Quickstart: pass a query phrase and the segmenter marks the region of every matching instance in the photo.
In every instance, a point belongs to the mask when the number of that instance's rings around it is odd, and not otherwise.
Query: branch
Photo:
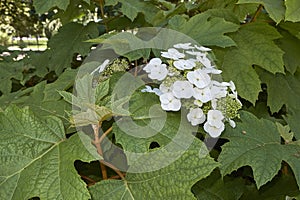
[[[92,125],[94,132],[94,138],[95,138],[93,142],[96,147],[98,154],[103,157],[103,153],[99,140],[99,126],[101,125]],[[102,174],[104,180],[108,179],[107,173],[105,165],[101,162],[101,159],[100,162],[100,166]]]
[[[95,184],[96,182],[96,181],[89,177],[81,174],[78,174],[82,177],[81,178],[86,180],[92,183],[89,184]]]
[[[256,20],[256,19],[260,13],[263,8],[263,6],[264,5],[260,4],[255,13],[253,17],[250,22],[255,22]]]
[[[119,176],[119,178],[120,176],[123,181],[125,178],[122,172],[117,168],[113,165],[103,160],[99,161],[101,162],[115,171]]]
[[[108,30],[108,28],[107,24],[104,20],[105,16],[104,9],[104,0],[99,0],[100,8],[101,15],[101,19],[102,19],[107,33]]]
[[[101,143],[108,134],[112,131],[112,127],[108,128],[110,129],[107,129],[105,133],[103,133],[103,136],[102,134],[98,141],[100,143],[101,145]]]
[[[105,131],[105,132],[99,139],[99,129],[100,125],[92,125],[94,131],[94,135],[95,139],[93,142],[93,143],[96,147],[98,154],[103,157],[103,152],[101,147],[101,143],[108,134],[112,131],[112,127],[111,127]],[[107,162],[103,160],[100,160],[100,165],[102,173],[103,178],[104,180],[108,179],[107,172],[105,166],[107,166],[112,169],[117,173],[120,178],[124,180],[125,178],[122,172],[116,167],[110,163]]]

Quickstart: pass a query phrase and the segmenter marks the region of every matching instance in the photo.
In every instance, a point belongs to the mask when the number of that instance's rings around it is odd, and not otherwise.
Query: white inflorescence
[[[165,52],[161,52],[161,56],[166,59],[168,64],[164,64],[160,58],[153,58],[143,69],[148,73],[148,77],[153,80],[157,80],[160,84],[158,88],[151,89],[150,85],[141,91],[146,92],[152,92],[158,95],[160,100],[162,109],[168,111],[179,111],[184,105],[188,110],[187,119],[194,127],[202,124],[205,131],[212,137],[219,137],[225,128],[224,122],[228,122],[234,129],[235,123],[232,119],[238,114],[227,114],[230,113],[236,113],[236,109],[240,109],[241,103],[238,98],[235,86],[233,82],[220,82],[213,79],[213,75],[220,74],[223,72],[217,69],[209,58],[208,53],[212,49],[196,45],[192,46],[191,43],[174,44],[174,48],[170,48]],[[240,105],[237,106],[233,102],[233,112],[230,112],[223,108],[228,99],[226,97]]]

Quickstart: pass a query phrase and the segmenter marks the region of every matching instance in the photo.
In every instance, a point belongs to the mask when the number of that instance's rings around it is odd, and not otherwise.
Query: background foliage
[[[195,0],[185,1],[163,0],[48,0],[20,1],[1,0],[1,32],[10,29],[7,33],[17,36],[44,35],[48,37],[47,50],[40,52],[8,51],[6,42],[1,42],[0,75],[0,199],[108,199],[154,199],[284,199],[288,196],[300,199],[300,128],[299,124],[300,112],[300,0]],[[102,157],[92,153],[95,147],[89,143],[90,137],[72,128],[69,114],[71,110],[70,98],[77,72],[86,56],[90,53],[91,47],[100,42],[106,37],[125,30],[151,26],[158,26],[177,30],[191,37],[201,44],[213,49],[218,67],[223,70],[224,81],[234,80],[244,106],[236,129],[228,127],[208,157],[199,159],[198,153],[203,144],[203,136],[200,129],[196,140],[182,157],[168,167],[149,173],[129,173],[122,179],[108,180],[102,175],[98,162],[94,160],[95,156]],[[176,127],[178,115],[170,113],[164,130],[155,137],[145,140],[126,137],[113,125],[113,139],[125,149],[138,149],[143,152],[152,151],[151,143],[156,142],[162,150],[170,141],[163,136],[172,134]],[[95,91],[99,109],[103,113],[108,98],[110,90],[118,79],[118,74],[110,78],[106,85],[99,88]],[[149,111],[142,109],[151,98],[157,101],[153,95],[146,97],[137,93],[131,101],[136,103],[130,108],[136,119]],[[127,54],[128,61],[137,60],[140,64],[151,56],[150,52],[139,54]],[[50,26],[54,22],[59,28],[56,34]],[[121,154],[115,160],[126,160],[126,155]],[[116,173],[108,168],[108,175],[114,177]],[[86,141],[89,151],[82,145],[81,140]],[[113,150],[109,148],[104,156],[110,155]],[[106,91],[105,96],[99,96],[100,91]],[[24,55],[24,59],[17,59],[20,54]],[[103,116],[95,120],[104,120]],[[105,130],[112,124],[107,124]]]

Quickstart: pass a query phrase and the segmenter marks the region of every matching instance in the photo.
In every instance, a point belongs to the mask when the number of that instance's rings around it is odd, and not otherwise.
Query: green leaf
[[[58,13],[56,13],[55,17],[59,18],[61,22],[63,25],[76,20],[81,20],[82,16],[86,15],[86,11],[89,9],[91,9],[89,6],[90,0],[71,0],[69,4],[66,9],[62,10],[59,10]]]
[[[276,42],[279,47],[283,50],[284,50],[285,54],[283,56],[284,63],[287,70],[293,75],[300,66],[300,57],[298,56],[300,53],[300,45],[298,45],[300,42],[300,40],[291,34],[286,31],[281,31],[281,35],[284,36],[276,41]]]
[[[281,123],[275,122],[275,123],[277,127],[277,129],[281,136],[284,140],[287,143],[292,142],[293,136],[294,138],[294,133],[290,131],[290,129],[289,125],[287,125],[283,126]]]
[[[0,91],[4,94],[10,93],[12,88],[12,83],[11,79],[14,78],[18,80],[22,80],[23,74],[22,76],[23,68],[23,63],[21,62],[1,62],[0,65],[0,83],[1,81],[0,87]]]
[[[280,0],[239,0],[238,2],[239,4],[248,3],[253,3],[262,4],[265,8],[269,15],[277,24],[284,19],[285,14],[285,10],[284,1]]]
[[[81,160],[89,162],[95,159],[84,146],[79,136],[81,133],[73,135],[70,139],[66,139],[63,125],[61,121],[54,117],[50,117],[41,119],[36,117],[27,109],[21,109],[13,106],[8,108],[2,113],[0,113],[0,166],[1,170],[0,175],[0,181],[1,191],[0,195],[1,199],[28,199],[32,197],[39,197],[42,199],[89,199],[90,197],[85,184],[75,170],[74,165],[74,160]],[[85,145],[90,145],[89,149],[93,148],[92,144],[85,143]],[[87,136],[82,135],[81,138],[88,140]]]
[[[182,16],[175,16],[170,19],[169,23],[169,27],[176,30],[186,34],[196,40],[199,44],[204,45],[210,46],[214,45],[222,47],[234,46],[235,42],[229,37],[224,35],[224,34],[229,32],[233,32],[237,30],[239,26],[230,22],[225,21],[223,18],[211,17],[211,14],[203,12],[205,13],[198,14],[194,16],[184,23],[183,24],[184,20]],[[194,30],[197,26],[197,31]]]
[[[209,13],[211,9],[218,10],[228,10],[223,14],[225,14],[224,17],[226,21],[230,15],[229,13],[230,13],[240,20],[238,21],[241,22],[245,20],[245,16],[249,14],[250,13],[254,13],[257,8],[257,6],[258,5],[249,3],[247,4],[237,4],[237,0],[222,0],[224,1],[218,0],[212,0],[203,2],[200,8],[203,10],[207,10]]]
[[[283,52],[273,41],[275,39],[280,38],[280,34],[272,27],[265,23],[251,23],[241,27],[239,31],[231,35],[234,40],[237,44],[237,47],[233,47],[226,52],[222,66],[223,64],[223,78],[226,80],[233,80],[236,84],[239,95],[254,104],[258,97],[258,94],[261,90],[260,85],[260,81],[252,66],[257,65],[273,73],[279,72],[284,73]]]
[[[300,39],[300,23],[284,22],[286,23],[280,23],[280,27],[288,31],[289,33],[293,35],[299,39]]]
[[[102,101],[104,97],[106,97],[109,93],[109,88],[110,90],[109,83],[110,79],[107,80],[102,82],[98,83],[96,87],[92,87],[95,81],[92,75],[88,74],[87,74],[82,77],[78,78],[77,78],[75,83],[74,90],[73,94],[69,92],[63,91],[59,91],[60,96],[62,96],[66,102],[73,105],[78,107],[79,108],[83,111],[91,107],[88,105],[104,105]]]
[[[68,117],[65,111],[71,111],[71,106],[67,103],[65,101],[54,98],[53,99],[49,98],[49,99],[45,98],[46,94],[43,92],[47,91],[47,85],[45,80],[35,86],[24,90],[20,90],[16,92],[4,95],[0,97],[0,107],[5,108],[12,104],[17,105],[21,107],[29,106],[34,113],[40,117],[44,116],[53,115],[62,119],[65,125],[68,126],[69,124],[67,117]],[[50,92],[54,92],[57,90],[53,89],[55,90]]]
[[[100,82],[97,86],[95,90],[95,94],[96,102],[95,102],[98,106],[99,104],[102,105],[101,102],[102,99],[107,95],[108,95],[109,91],[109,80],[107,80],[103,82]]]
[[[73,69],[66,69],[58,78],[55,82],[48,84],[45,86],[44,95],[45,93],[44,100],[50,101],[51,100],[58,100],[61,98],[58,92],[58,91],[62,90],[66,90],[73,86],[77,74],[77,70]]]
[[[193,186],[192,190],[198,200],[238,200],[242,196],[244,188],[244,182],[241,178],[237,178],[225,177],[222,180],[220,173],[216,170],[206,178],[198,182]]]
[[[71,62],[73,58],[73,53],[78,53],[83,56],[87,55],[90,50],[91,44],[84,42],[89,39],[94,38],[98,36],[98,31],[96,23],[89,23],[88,25],[84,26],[80,24],[76,23],[69,23],[60,28],[57,34],[54,35],[49,41],[48,45],[50,49],[47,51],[51,51],[47,54],[49,54],[48,67],[49,65],[50,70],[55,70],[56,73],[59,74],[63,71],[63,69],[71,67]]]
[[[300,151],[300,146],[292,144],[282,145],[280,135],[275,124],[269,120],[263,119],[258,119],[253,115],[247,112],[241,112],[241,118],[242,122],[238,122],[236,128],[234,129],[227,128],[224,137],[230,140],[222,147],[222,151],[219,157],[219,161],[221,165],[220,169],[223,176],[243,166],[251,166],[258,189],[273,178],[278,172],[281,167],[281,162],[284,160],[290,165],[294,172],[299,186],[300,185],[299,170],[299,160],[296,154]]]
[[[210,14],[214,17],[223,18],[227,21],[237,24],[240,24],[240,19],[231,11],[233,10],[227,9],[222,9],[218,8],[220,9],[210,9],[207,11],[205,12]]]
[[[127,173],[124,180],[108,180],[102,181],[89,188],[91,193],[92,199],[108,199],[115,200],[124,199],[128,200],[139,199],[155,200],[178,199],[190,200],[195,198],[191,191],[191,187],[199,180],[208,176],[215,167],[218,166],[209,156],[205,157],[199,158],[199,149],[190,148],[182,156],[168,166],[155,171],[151,171],[143,173]],[[144,166],[150,166],[156,162],[148,159],[144,159]],[[176,152],[166,152],[166,156],[170,157],[174,156],[178,156]]]
[[[241,199],[242,200],[254,200],[252,199],[259,200],[283,200],[287,199],[286,196],[290,196],[291,197],[295,196],[300,193],[299,192],[296,181],[293,175],[290,174],[286,175],[276,176],[272,181],[267,184],[263,186],[258,190],[256,186],[254,184],[248,185],[247,184],[246,189]]]
[[[274,75],[270,73],[263,71],[259,71],[261,79],[263,80],[263,82],[267,84],[267,88],[268,96],[267,105],[269,106],[272,113],[279,111],[282,107],[283,105],[287,105],[288,111],[299,108],[300,104],[299,105],[300,93],[300,73],[298,72],[297,72],[293,75],[289,74],[291,73],[286,73],[286,75],[280,74],[276,74]],[[278,95],[278,91],[280,91],[280,95]]]
[[[123,149],[129,152],[141,153],[150,151],[150,145],[153,141],[157,143],[161,146],[164,146],[170,143],[174,137],[182,131],[186,132],[187,138],[193,131],[193,129],[189,123],[185,118],[185,115],[181,120],[180,114],[172,113],[167,113],[161,109],[158,98],[155,94],[147,93],[135,93],[132,97],[129,102],[129,111],[132,115],[129,117],[125,117],[113,124],[113,131],[116,136],[116,142],[122,145]]]
[[[138,13],[143,13],[145,17],[145,20],[150,23],[153,23],[153,21],[158,12],[160,12],[160,10],[155,6],[152,3],[138,0],[117,0],[122,4],[121,7],[121,12],[125,15],[132,21],[138,16]]]
[[[297,139],[299,140],[300,138],[300,128],[299,123],[300,111],[299,107],[297,108],[296,108],[290,111],[289,112],[286,117],[284,117],[285,120],[288,124],[291,130],[294,134]]]
[[[300,21],[300,1],[296,0],[285,0],[286,10],[286,14],[285,16],[287,21],[298,22]]]
[[[74,114],[71,118],[71,123],[77,127],[80,126],[85,126],[93,124],[99,124],[99,122],[101,122],[111,118],[113,115],[112,111],[104,106],[90,105],[91,108],[88,108],[86,111],[82,112],[77,113],[79,114]]]
[[[33,3],[34,6],[37,13],[42,14],[46,12],[52,8],[55,7],[57,7],[64,10],[67,8],[70,2],[70,0],[63,0],[65,1],[57,0],[34,0]]]

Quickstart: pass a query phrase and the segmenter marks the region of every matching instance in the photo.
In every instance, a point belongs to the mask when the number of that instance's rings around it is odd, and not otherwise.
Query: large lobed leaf
[[[274,75],[270,73],[264,71],[259,73],[263,81],[267,84],[268,98],[267,103],[270,108],[272,113],[277,112],[281,109],[283,105],[287,105],[288,111],[293,110],[299,108],[300,88],[299,83],[300,85],[300,73],[298,72],[297,72],[293,75],[289,74],[291,73],[286,73],[286,75],[282,74],[276,74]],[[280,95],[279,96],[278,91],[280,91]]]
[[[300,1],[296,0],[284,0],[286,1],[278,0],[240,0],[237,2],[241,4],[248,3],[255,3],[264,5],[265,8],[271,18],[278,24],[280,21],[285,20],[289,21],[296,22],[300,21]]]
[[[274,75],[264,71],[260,71],[260,76],[263,82],[267,84],[267,90],[268,94],[267,105],[269,106],[272,113],[277,112],[285,105],[287,109],[287,115],[285,119],[289,124],[292,131],[294,132],[297,139],[300,139],[299,118],[299,110],[300,102],[299,104],[300,94],[300,72],[298,71],[293,75],[286,73],[286,75],[280,74],[276,74]],[[278,91],[281,91],[279,96]]]
[[[30,110],[40,117],[45,116],[52,115],[61,118],[66,126],[69,126],[69,121],[67,120],[68,116],[65,111],[69,112],[71,110],[71,106],[68,103],[61,99],[61,97],[58,92],[58,90],[64,90],[69,89],[73,84],[78,70],[71,69],[67,69],[61,74],[57,80],[52,83],[48,84],[44,81],[39,83],[33,87],[7,94],[0,97],[0,107],[5,108],[12,104],[17,105],[21,107],[29,106]]]
[[[277,23],[278,23],[284,19],[285,14],[285,10],[284,1],[280,0],[239,0],[238,2],[239,4],[248,3],[252,3],[263,4],[266,10],[269,14],[270,17]]]
[[[287,31],[282,31],[280,32],[283,37],[276,41],[277,44],[285,53],[283,57],[285,65],[285,68],[293,75],[300,66],[300,57],[298,56],[300,53],[300,44],[299,46],[300,41],[298,37],[297,39],[297,34],[299,34],[300,36],[300,31],[295,31],[295,36]],[[291,24],[289,23],[285,23],[281,24],[281,27],[289,29]],[[292,27],[297,28],[296,23],[294,27],[293,25]]]
[[[122,145],[125,151],[134,152],[148,152],[152,142],[156,142],[161,146],[167,145],[178,132],[181,120],[180,115],[175,114],[171,113],[167,115],[160,107],[158,98],[155,94],[151,93],[137,93],[130,99],[129,106],[129,111],[132,115],[129,117],[124,117],[116,123],[114,123],[113,130],[116,136],[116,142]],[[181,125],[185,125],[185,130],[189,130],[188,124],[183,121]],[[151,114],[151,108],[153,109]]]
[[[74,135],[68,139],[65,138],[64,128],[61,121],[54,117],[50,117],[43,119],[39,119],[32,114],[27,108],[22,109],[12,106],[7,108],[4,112],[0,114],[0,170],[0,198],[8,200],[11,199],[28,199],[32,197],[40,197],[40,199],[89,199],[90,195],[86,188],[85,183],[81,180],[74,167],[74,160],[81,160],[89,162],[96,158],[88,152],[95,147],[86,142],[84,146],[82,142],[90,140],[85,135],[80,133]]]
[[[141,155],[142,157],[153,151],[151,148],[151,144],[155,144],[159,146],[178,151],[184,151],[191,145],[195,145],[200,149],[205,145],[199,140],[195,139],[192,133],[197,132],[198,127],[194,127],[187,121],[185,112],[166,112],[162,110],[159,101],[158,96],[152,93],[144,93],[138,92],[133,94],[129,102],[129,111],[131,115],[123,117],[116,121],[113,125],[113,130],[116,139],[116,143],[118,143],[122,146],[127,157],[128,164],[132,167],[138,167],[141,163],[139,159]]]
[[[1,80],[0,89],[1,93],[6,94],[11,92],[12,86],[12,79],[22,80],[23,76],[22,73],[24,69],[23,63],[21,62],[1,62],[0,65],[0,82]]]
[[[57,34],[52,37],[49,41],[48,45],[49,49],[45,52],[49,60],[47,64],[50,70],[55,70],[56,73],[59,74],[66,68],[71,67],[71,62],[73,58],[74,53],[78,53],[83,56],[87,55],[90,50],[91,44],[84,42],[87,40],[98,36],[98,31],[96,23],[90,23],[85,26],[78,23],[69,23],[60,28]]]
[[[296,0],[287,0],[285,1],[286,9],[286,20],[294,22],[299,22],[300,20],[300,1]]]
[[[155,200],[178,199],[187,200],[196,199],[191,192],[191,187],[199,180],[209,175],[212,171],[212,170],[219,165],[208,156],[204,157],[199,157],[199,149],[195,148],[190,148],[179,158],[168,166],[155,171],[140,173],[127,173],[125,180],[108,180],[102,181],[89,188],[91,193],[92,199],[100,199],[107,200],[105,199],[117,200],[122,199],[129,200],[140,199]],[[143,159],[144,167],[153,165],[153,160],[147,159]],[[176,152],[170,152],[165,154],[166,157],[178,156]]]
[[[145,17],[145,20],[150,23],[154,23],[155,16],[160,12],[160,9],[155,6],[151,3],[146,1],[136,0],[111,0],[106,2],[106,5],[116,5],[118,2],[122,4],[121,5],[120,11],[132,21],[134,21],[138,15],[139,13],[143,13]]]
[[[241,118],[242,122],[237,123],[237,127],[233,130],[228,128],[224,136],[230,140],[229,142],[225,144],[222,148],[223,149],[220,155],[219,160],[221,164],[220,170],[223,175],[227,174],[243,166],[250,166],[253,171],[254,178],[258,187],[259,188],[273,178],[278,172],[281,167],[281,162],[284,160],[290,165],[294,172],[298,185],[300,185],[300,171],[299,167],[300,161],[299,156],[300,146],[292,143],[286,145],[282,145],[280,135],[276,126],[275,123],[265,119],[259,119],[247,112],[241,112]]]
[[[223,34],[233,32],[237,30],[239,26],[233,23],[225,21],[223,18],[211,17],[211,13],[202,13],[194,16],[187,21],[186,21],[184,17],[177,15],[170,19],[169,23],[169,27],[173,29],[181,32],[186,34],[196,40],[199,44],[211,46],[212,45],[223,47],[234,46],[235,42],[229,37]]]
[[[258,94],[261,90],[259,77],[252,66],[257,65],[273,73],[279,72],[284,73],[283,53],[285,53],[272,41],[282,36],[274,28],[264,23],[251,23],[241,27],[239,31],[231,35],[233,39],[237,44],[237,47],[232,47],[225,55],[223,65],[223,78],[226,80],[233,80],[236,84],[239,95],[254,104],[258,97]]]
[[[212,0],[208,1],[204,1],[202,5],[201,6],[202,9],[207,10],[207,12],[210,12],[212,10],[210,9],[217,10],[213,12],[215,12],[220,11],[218,12],[222,12],[222,10],[226,10],[226,12],[224,12],[224,14],[223,18],[228,21],[229,20],[227,20],[230,15],[232,15],[236,18],[238,18],[238,20],[237,24],[241,23],[240,22],[245,20],[245,16],[249,14],[250,13],[254,13],[257,8],[257,6],[258,5],[249,3],[250,4],[238,4],[237,2],[238,0]]]

